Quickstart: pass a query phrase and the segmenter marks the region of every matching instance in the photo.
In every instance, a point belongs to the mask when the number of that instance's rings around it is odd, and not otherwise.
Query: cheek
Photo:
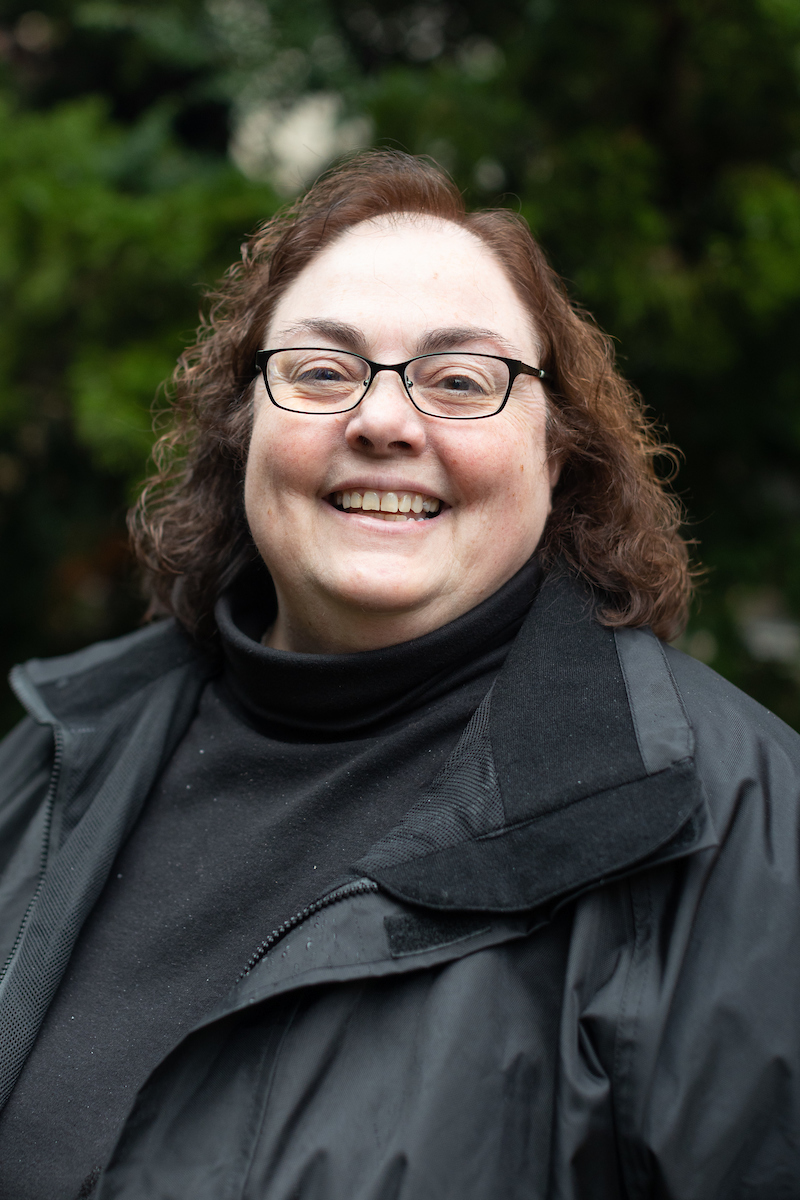
[[[515,414],[479,437],[459,439],[451,458],[451,474],[458,479],[464,497],[489,509],[500,507],[514,507],[524,512],[539,504],[549,493],[549,476],[542,422],[531,418],[529,414]]]
[[[307,495],[319,472],[320,460],[324,460],[325,452],[321,444],[320,431],[306,425],[287,428],[292,422],[281,422],[281,414],[277,414],[277,421],[272,411],[262,409],[256,416],[247,459],[245,490],[246,497],[265,496],[283,497],[299,492]]]
[[[537,406],[533,411],[515,413],[510,421],[506,444],[509,461],[513,466],[512,470],[519,476],[517,486],[526,493],[538,496],[543,492],[550,493],[550,465],[547,458],[546,427],[544,411]]]

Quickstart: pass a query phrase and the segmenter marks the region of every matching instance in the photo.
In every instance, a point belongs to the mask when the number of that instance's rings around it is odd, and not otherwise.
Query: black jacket
[[[587,597],[568,578],[547,579],[496,683],[429,792],[411,798],[408,817],[366,855],[340,887],[269,935],[225,1001],[163,1060],[137,1098],[99,1187],[98,1200],[592,1200],[640,1197],[718,1200],[795,1198],[800,1195],[800,894],[798,883],[800,738],[712,672],[640,630],[609,631],[594,621]],[[189,722],[211,664],[171,622],[66,658],[28,663],[14,673],[14,687],[31,715],[0,747],[0,932],[9,958],[0,986],[0,1103],[7,1099],[66,966],[74,941],[149,790]]]

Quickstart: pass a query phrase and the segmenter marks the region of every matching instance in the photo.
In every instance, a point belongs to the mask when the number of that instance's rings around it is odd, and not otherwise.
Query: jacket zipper
[[[330,905],[353,896],[379,891],[378,885],[370,879],[363,879],[342,886],[320,898],[287,920],[269,934],[257,948],[238,977],[236,983],[244,979],[272,948],[289,932],[308,918]]]
[[[52,771],[45,803],[45,815],[40,874],[36,889],[26,909],[15,940],[0,973],[0,982],[4,979],[13,960],[22,938],[31,914],[41,892],[46,871],[55,798],[61,770],[64,744],[63,734],[58,726],[53,725],[54,743],[54,755]]]

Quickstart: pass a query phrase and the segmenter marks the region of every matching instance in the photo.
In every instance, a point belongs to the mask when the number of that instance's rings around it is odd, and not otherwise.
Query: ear
[[[554,455],[549,458],[547,465],[549,481],[551,491],[554,489],[560,477],[563,464],[563,458],[559,455]]]

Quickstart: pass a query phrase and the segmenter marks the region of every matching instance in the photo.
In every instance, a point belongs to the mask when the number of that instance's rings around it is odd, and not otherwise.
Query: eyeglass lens
[[[409,395],[420,410],[430,415],[459,419],[466,419],[492,414],[503,404],[509,385],[509,368],[504,362],[487,356],[449,352],[416,358],[406,368],[404,382]],[[267,369],[267,383],[274,401],[280,406],[294,411],[310,413],[334,413],[351,409],[362,397],[369,379],[369,365],[360,357],[345,352],[322,349],[287,349],[270,356]]]

